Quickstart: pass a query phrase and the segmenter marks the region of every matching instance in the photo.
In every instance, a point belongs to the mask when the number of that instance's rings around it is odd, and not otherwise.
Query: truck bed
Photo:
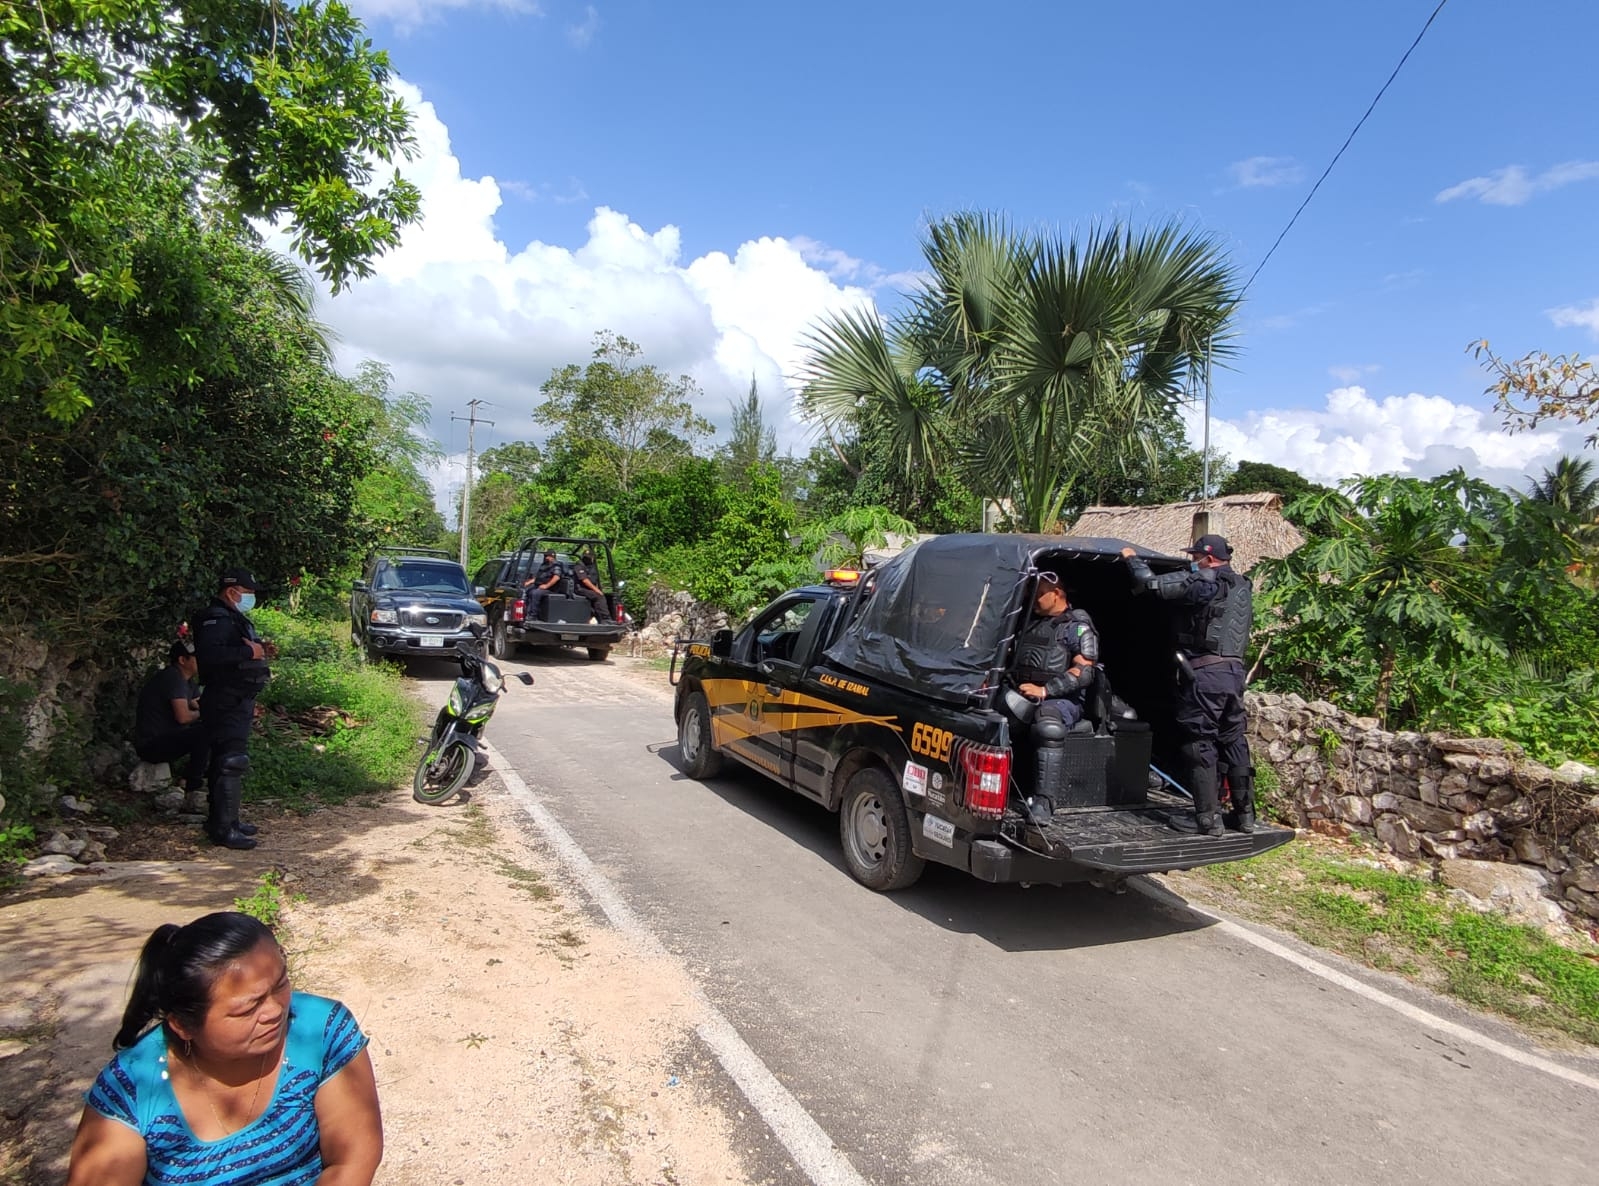
[[[1295,835],[1294,830],[1260,823],[1252,834],[1228,830],[1222,837],[1184,834],[1169,827],[1169,815],[1192,810],[1187,801],[1167,794],[1152,792],[1147,806],[1059,809],[1045,828],[1027,827],[1027,837],[1032,845],[1083,866],[1124,874],[1179,870],[1251,857],[1284,844]]]

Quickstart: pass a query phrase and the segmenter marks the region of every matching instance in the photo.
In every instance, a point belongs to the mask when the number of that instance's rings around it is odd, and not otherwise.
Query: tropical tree
[[[1238,463],[1231,473],[1219,486],[1217,494],[1224,495],[1271,492],[1281,495],[1286,507],[1305,495],[1325,493],[1330,489],[1290,469],[1269,463],[1245,460]]]
[[[377,168],[410,147],[409,114],[389,86],[389,59],[366,39],[361,24],[339,0],[281,3],[271,0],[43,0],[0,4],[0,220],[0,381],[30,393],[56,421],[69,422],[82,414],[108,374],[138,383],[167,382],[172,360],[136,333],[134,312],[163,310],[160,280],[140,273],[141,242],[129,229],[143,223],[147,177],[189,206],[247,236],[245,218],[284,222],[297,252],[336,288],[361,275],[419,214],[419,192],[396,174],[380,183]],[[205,341],[205,324],[180,325],[191,343]],[[182,139],[181,169],[170,167]]]
[[[365,402],[370,419],[374,465],[356,487],[355,510],[369,545],[389,541],[416,545],[436,543],[444,533],[444,518],[437,508],[425,469],[441,460],[444,450],[425,433],[430,413],[430,402],[421,394],[395,392],[390,369],[368,359],[361,364],[351,385]]]
[[[1057,525],[1070,499],[1073,471],[1107,455],[1154,456],[1163,415],[1177,403],[1198,368],[1229,353],[1228,326],[1236,300],[1236,276],[1214,242],[1172,223],[1142,230],[1116,225],[1093,229],[1079,242],[1016,232],[1002,217],[967,212],[930,225],[922,246],[930,279],[907,296],[905,310],[886,322],[869,310],[850,310],[827,318],[810,333],[802,408],[827,429],[847,424],[867,406],[883,425],[885,450],[903,471],[955,472],[974,493],[1012,505],[1018,527],[1036,531]]]
[[[1507,495],[1458,471],[1429,481],[1391,476],[1359,478],[1346,484],[1346,490],[1307,495],[1298,506],[1313,538],[1287,557],[1263,562],[1264,588],[1261,605],[1267,619],[1280,622],[1270,644],[1279,649],[1278,667],[1287,656],[1324,669],[1312,678],[1358,684],[1374,660],[1377,674],[1367,702],[1376,717],[1386,720],[1396,688],[1429,669],[1436,671],[1451,655],[1506,654],[1506,648],[1490,610],[1498,604],[1499,523],[1510,502]]]
[[[583,368],[571,363],[555,371],[541,389],[545,400],[534,410],[534,419],[555,429],[545,448],[546,455],[566,451],[575,463],[626,495],[643,472],[659,471],[692,454],[694,442],[715,432],[711,424],[692,409],[698,388],[687,375],[671,378],[652,365],[639,363],[642,347],[610,331],[596,333],[593,360]]]
[[[732,413],[728,442],[718,451],[723,467],[723,479],[733,484],[746,484],[750,467],[776,462],[776,429],[766,423],[756,381],[753,377],[744,403],[729,405]]]

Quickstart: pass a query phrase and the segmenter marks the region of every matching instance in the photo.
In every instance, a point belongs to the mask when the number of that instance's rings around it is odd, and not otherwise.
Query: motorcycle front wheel
[[[474,769],[475,759],[471,747],[460,741],[452,741],[431,761],[425,755],[417,768],[413,782],[413,798],[418,802],[432,805],[441,803],[455,796],[465,784]]]

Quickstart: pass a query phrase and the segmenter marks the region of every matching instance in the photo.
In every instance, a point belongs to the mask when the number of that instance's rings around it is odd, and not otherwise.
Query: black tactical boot
[[[1029,813],[1034,823],[1041,826],[1052,821],[1056,796],[1065,789],[1066,771],[1066,759],[1063,747],[1068,730],[1063,721],[1051,712],[1035,718],[1031,732],[1036,745],[1034,771],[1034,795],[1028,799]]]
[[[248,850],[257,846],[257,841],[240,827],[239,812],[242,796],[242,777],[249,765],[247,756],[242,754],[227,754],[220,762],[219,774],[209,789],[210,809],[206,825],[206,833],[216,845],[237,850]]]
[[[1227,825],[1242,833],[1254,833],[1257,822],[1254,797],[1254,773],[1252,769],[1234,771],[1230,776],[1231,795],[1233,810],[1229,813],[1226,821]]]
[[[1190,774],[1189,787],[1193,797],[1194,806],[1193,815],[1174,814],[1168,817],[1169,826],[1178,831],[1218,837],[1225,833],[1217,808],[1217,773],[1213,766],[1193,769]]]
[[[1034,795],[1027,799],[1028,812],[1031,822],[1041,827],[1050,823],[1053,818],[1054,807],[1053,800],[1048,795]]]

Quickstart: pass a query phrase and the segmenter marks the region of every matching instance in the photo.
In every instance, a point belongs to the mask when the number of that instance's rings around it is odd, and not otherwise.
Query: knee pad
[[[1060,717],[1052,712],[1038,714],[1031,727],[1032,738],[1041,746],[1057,747],[1063,744],[1069,732],[1068,727]]]
[[[250,760],[248,754],[243,752],[232,752],[222,756],[219,762],[219,768],[224,776],[241,777],[250,769]]]

